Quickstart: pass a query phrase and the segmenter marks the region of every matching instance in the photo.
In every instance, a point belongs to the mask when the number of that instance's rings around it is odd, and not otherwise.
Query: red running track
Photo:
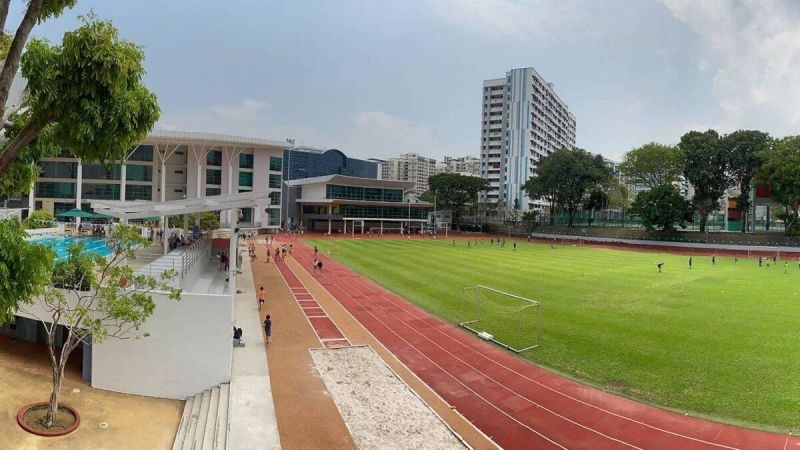
[[[420,378],[482,431],[504,448],[588,448],[595,449],[630,448],[677,449],[800,449],[800,438],[748,429],[681,415],[610,394],[564,378],[497,348],[426,312],[329,258],[325,258],[325,272],[316,278],[348,311]],[[294,256],[304,268],[309,266],[314,254],[310,248],[294,240]]]

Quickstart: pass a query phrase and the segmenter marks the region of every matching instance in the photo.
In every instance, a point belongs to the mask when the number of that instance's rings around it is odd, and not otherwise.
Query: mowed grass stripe
[[[431,240],[350,239],[341,241],[342,252],[332,255],[339,261],[433,313],[454,323],[463,318],[462,288],[481,284],[540,301],[543,315],[542,346],[521,356],[573,377],[645,401],[722,420],[782,431],[800,430],[800,331],[800,269],[796,260],[791,260],[786,275],[783,262],[759,269],[755,259],[718,258],[714,267],[709,256],[694,256],[692,270],[688,268],[688,256],[562,245],[553,250],[546,244],[519,242],[515,252],[509,240],[504,247],[490,246],[486,240],[467,249],[465,241]],[[333,248],[333,240],[310,240],[326,253]],[[657,273],[656,262],[664,261],[664,273]]]

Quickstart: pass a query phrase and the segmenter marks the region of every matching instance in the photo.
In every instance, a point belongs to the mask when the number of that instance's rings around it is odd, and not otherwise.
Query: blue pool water
[[[42,244],[51,248],[57,254],[56,259],[62,259],[68,255],[68,251],[67,247],[71,244],[77,242],[84,242],[84,252],[88,252],[105,256],[112,255],[112,249],[108,248],[104,239],[92,237],[80,238],[60,236],[48,236],[50,237],[33,238],[30,242]]]

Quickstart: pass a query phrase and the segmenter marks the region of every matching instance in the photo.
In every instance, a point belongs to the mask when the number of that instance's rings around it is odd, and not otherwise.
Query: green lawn
[[[337,260],[439,316],[456,323],[463,315],[462,288],[480,283],[542,302],[542,346],[521,355],[530,360],[577,379],[639,400],[725,421],[784,431],[800,429],[800,269],[794,260],[785,275],[783,261],[770,268],[758,268],[756,260],[719,257],[714,267],[709,256],[694,256],[694,268],[689,270],[686,256],[559,245],[555,250],[546,245],[519,242],[515,252],[508,242],[504,248],[484,244],[467,249],[464,241],[453,241],[361,239],[340,241],[341,251],[333,254]],[[325,253],[334,246],[332,240],[307,240]],[[664,261],[664,273],[657,273],[656,262]]]

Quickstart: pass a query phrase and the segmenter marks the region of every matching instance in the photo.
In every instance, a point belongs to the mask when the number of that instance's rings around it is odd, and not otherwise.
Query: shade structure
[[[105,214],[99,213],[95,213],[91,216],[94,218],[99,219],[112,219],[115,217]]]
[[[92,218],[96,217],[95,214],[75,208],[70,210],[57,214],[57,217],[73,217],[88,218]]]

